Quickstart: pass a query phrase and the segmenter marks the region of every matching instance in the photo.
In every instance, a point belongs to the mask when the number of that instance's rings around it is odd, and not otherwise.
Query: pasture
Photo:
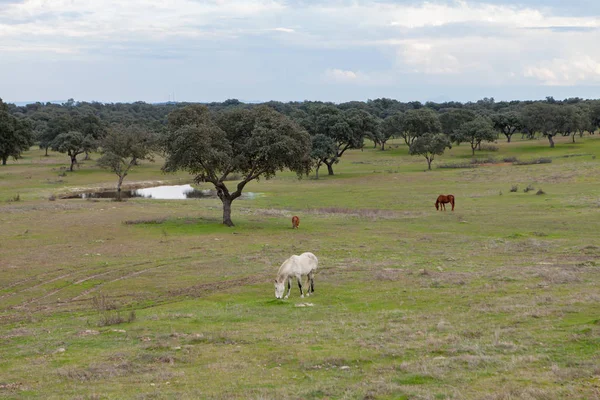
[[[48,198],[84,188],[115,186],[117,177],[87,161],[75,173],[64,172],[68,157],[31,150],[23,159],[0,168],[0,398],[63,399],[501,399],[600,399],[600,164],[600,139],[595,135],[576,140],[557,138],[556,148],[550,149],[546,140],[498,142],[498,152],[476,152],[476,158],[497,158],[474,168],[439,168],[471,161],[470,148],[461,144],[436,159],[430,172],[423,157],[409,157],[406,147],[395,141],[389,150],[348,151],[334,168],[336,175],[298,180],[290,173],[280,173],[275,179],[249,183],[245,190],[260,194],[254,199],[233,202],[233,229],[221,225],[221,203],[217,200],[52,200]],[[281,263],[291,255],[311,251],[319,258],[314,295],[301,299],[295,285],[288,300],[275,300],[273,280]],[[187,174],[163,175],[161,159],[135,168],[123,184],[152,181],[189,182]],[[434,203],[439,193],[456,195],[456,211],[436,211]],[[508,156],[524,161],[550,157],[551,163],[516,165],[502,160]],[[290,227],[293,214],[302,220],[299,230]]]

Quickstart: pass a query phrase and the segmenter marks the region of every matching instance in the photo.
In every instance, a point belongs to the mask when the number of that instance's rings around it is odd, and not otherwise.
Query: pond
[[[121,196],[123,199],[130,198],[143,198],[176,200],[181,199],[199,199],[204,198],[211,199],[218,198],[215,190],[206,189],[202,190],[197,189],[188,184],[182,185],[161,186],[130,190],[121,190]],[[97,191],[74,194],[62,198],[67,199],[83,199],[106,198],[116,198],[117,192],[114,190],[101,190]],[[240,199],[252,199],[257,197],[257,193],[247,192],[249,193],[243,193]]]

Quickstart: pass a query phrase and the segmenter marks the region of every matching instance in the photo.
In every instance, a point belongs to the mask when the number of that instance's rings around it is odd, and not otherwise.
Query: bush
[[[526,193],[535,189],[530,183],[524,190],[525,194]]]
[[[518,190],[518,185],[513,185],[510,190],[510,192],[517,192]]]
[[[20,194],[17,194],[7,200],[9,202],[18,202],[22,199],[20,199]]]
[[[518,161],[517,157],[511,156],[513,157],[507,157],[503,158],[503,162],[509,162],[513,163],[518,162]]]
[[[489,158],[481,159],[473,159],[471,160],[471,164],[493,164],[497,163],[497,161],[496,159],[492,157],[487,157]]]
[[[456,163],[454,164],[439,164],[438,167],[439,168],[453,169],[458,168],[473,168],[477,167],[471,163]]]
[[[541,158],[532,160],[528,161],[524,161],[516,162],[513,164],[518,165],[528,165],[539,164],[552,163],[552,159],[548,158]]]
[[[489,144],[482,144],[481,146],[481,150],[484,151],[496,152],[499,151],[499,147],[495,145]]]
[[[131,310],[127,318],[123,317],[118,311],[114,312],[104,312],[101,316],[97,326],[107,326],[120,324],[125,322],[129,323],[135,321],[136,315],[135,311]]]
[[[546,193],[541,189],[539,189],[536,193],[536,195],[543,195]]]

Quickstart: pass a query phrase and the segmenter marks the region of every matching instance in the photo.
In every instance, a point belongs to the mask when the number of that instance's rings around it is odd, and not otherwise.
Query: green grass
[[[68,159],[36,150],[0,169],[0,398],[63,399],[181,398],[424,399],[594,398],[598,396],[600,332],[599,235],[595,222],[600,204],[599,172],[600,138],[579,136],[575,145],[559,137],[555,149],[548,148],[547,140],[499,142],[499,152],[476,153],[476,158],[516,157],[522,161],[548,157],[554,162],[540,165],[484,165],[471,169],[437,169],[435,164],[463,162],[471,158],[468,146],[456,146],[434,162],[432,171],[426,171],[426,160],[408,156],[405,145],[395,141],[389,151],[349,151],[334,168],[336,175],[298,180],[290,173],[280,173],[274,180],[248,183],[246,190],[263,194],[255,199],[233,202],[233,228],[222,227],[220,202],[214,199],[181,201],[148,200],[110,201],[62,200],[48,201],[48,197],[88,188],[113,186],[116,178],[87,160],[79,169],[60,178]],[[295,287],[288,301],[275,300],[272,282],[279,266],[290,254],[313,251],[320,259],[315,295],[301,300]],[[190,182],[187,174],[163,175],[160,161],[136,168],[125,184],[147,181]],[[452,193],[457,197],[456,211],[437,212],[432,204],[439,193]],[[105,316],[118,313],[126,320],[132,310],[136,313],[133,321],[107,326]],[[300,230],[291,230],[291,215],[301,216]],[[99,310],[100,298],[115,310]],[[7,201],[19,194],[20,202]],[[523,193],[528,184],[536,190]]]

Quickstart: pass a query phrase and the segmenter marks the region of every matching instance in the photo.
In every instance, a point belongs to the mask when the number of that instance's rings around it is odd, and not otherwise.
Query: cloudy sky
[[[492,97],[498,100],[580,97],[600,99],[600,0],[377,0],[329,1],[281,0],[0,0],[0,97],[9,102],[64,100],[70,98],[83,101],[220,101],[234,97],[245,101],[296,100],[351,101],[387,97],[405,101],[466,101]]]

